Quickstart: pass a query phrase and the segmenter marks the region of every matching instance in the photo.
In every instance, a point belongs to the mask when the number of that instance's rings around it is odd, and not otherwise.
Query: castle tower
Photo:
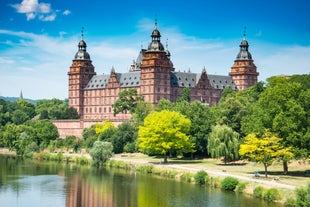
[[[141,71],[141,94],[145,96],[144,100],[153,104],[157,104],[159,100],[164,98],[171,101],[170,71],[174,71],[173,65],[170,59],[170,52],[164,48],[163,44],[160,41],[161,34],[157,28],[157,22],[155,22],[155,28],[151,35],[152,41],[149,45],[142,60],[140,67]]]
[[[83,101],[84,97],[83,90],[91,78],[96,74],[94,71],[94,67],[90,58],[90,56],[86,50],[87,46],[85,41],[83,39],[83,30],[82,32],[82,39],[78,44],[78,50],[72,62],[72,64],[68,73],[69,79],[69,91],[68,98],[69,106],[74,107],[77,111],[79,114],[81,119],[83,119],[83,109],[84,105]]]
[[[256,84],[257,82],[257,78],[259,74],[252,58],[251,54],[248,50],[249,45],[247,40],[246,39],[246,34],[244,31],[244,37],[240,45],[240,51],[237,56],[232,67],[231,66],[231,71],[229,74],[232,78],[238,90],[242,90],[246,89],[251,86]]]

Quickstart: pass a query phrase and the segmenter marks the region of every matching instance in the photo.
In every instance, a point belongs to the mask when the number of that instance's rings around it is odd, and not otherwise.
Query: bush
[[[263,194],[265,189],[261,186],[257,186],[253,191],[253,196],[259,198],[263,198]]]
[[[304,188],[298,188],[295,190],[296,198],[296,207],[308,207],[310,206],[310,202],[309,200],[310,198],[308,198],[310,195],[306,195],[308,194],[306,189]],[[310,188],[308,185],[308,189],[310,190]]]
[[[272,201],[280,200],[281,198],[280,194],[276,188],[271,188],[267,190],[266,193],[263,194],[263,197],[265,200]]]
[[[289,198],[285,201],[284,206],[287,207],[296,207],[296,200],[292,198]]]
[[[93,162],[94,165],[98,167],[104,164],[108,159],[112,157],[113,153],[113,147],[111,143],[110,142],[96,141],[91,149],[89,153],[92,158]]]
[[[229,190],[231,191],[235,190],[235,189],[239,182],[237,178],[231,177],[227,177],[223,179],[221,183],[221,188],[225,190]]]
[[[205,170],[201,170],[197,172],[194,177],[195,183],[198,184],[203,185],[207,183],[209,179],[207,172],[203,171]]]

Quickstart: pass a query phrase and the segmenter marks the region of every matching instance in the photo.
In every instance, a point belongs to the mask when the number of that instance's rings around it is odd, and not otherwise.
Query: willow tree
[[[139,147],[141,151],[152,153],[156,153],[164,155],[164,162],[167,163],[168,154],[173,152],[182,153],[192,152],[194,148],[194,144],[190,142],[188,134],[191,124],[190,120],[183,115],[177,112],[165,110],[158,112],[153,112],[145,118],[143,126],[139,126],[138,139]]]
[[[251,160],[253,160],[259,163],[263,163],[265,172],[265,176],[267,179],[268,173],[267,169],[276,159],[280,159],[284,157],[293,157],[293,154],[290,147],[284,147],[281,144],[282,139],[277,136],[277,134],[269,132],[270,131],[265,131],[262,136],[263,137],[258,137],[257,135],[253,133],[246,136],[244,144],[241,144],[240,147],[239,154]]]
[[[209,136],[208,143],[207,147],[208,151],[212,158],[217,158],[224,157],[224,162],[225,164],[230,161],[238,159],[239,142],[238,137],[239,139],[239,134],[226,125],[217,125],[212,127],[212,130]]]

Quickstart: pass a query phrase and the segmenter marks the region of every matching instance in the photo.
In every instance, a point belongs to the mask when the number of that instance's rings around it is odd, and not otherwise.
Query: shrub
[[[136,171],[143,173],[152,174],[154,171],[154,166],[152,165],[140,165],[136,167]]]
[[[284,206],[287,207],[296,207],[296,200],[292,198],[289,198],[285,201]]]
[[[279,191],[275,188],[271,188],[267,190],[266,193],[263,194],[263,198],[266,200],[271,201],[280,200],[281,198]]]
[[[296,207],[309,207],[310,205],[310,200],[309,202],[310,197],[308,200],[308,195],[306,194],[308,194],[306,189],[301,187],[302,188],[298,188],[295,190],[296,198]],[[308,188],[310,189],[309,185]]]
[[[244,182],[239,182],[236,187],[236,192],[243,193],[246,186],[246,183]]]
[[[259,198],[263,198],[263,194],[265,190],[262,186],[257,186],[253,191],[253,196]]]
[[[92,158],[93,162],[94,165],[98,167],[104,164],[108,159],[112,157],[113,153],[113,147],[111,143],[110,142],[96,141],[91,149],[89,153]]]
[[[229,190],[231,191],[235,190],[235,189],[239,182],[237,178],[231,177],[230,176],[225,178],[224,178],[221,183],[221,188],[225,190]]]
[[[205,170],[201,170],[197,172],[194,176],[195,183],[198,184],[203,185],[207,183],[209,179],[207,172],[203,171]]]

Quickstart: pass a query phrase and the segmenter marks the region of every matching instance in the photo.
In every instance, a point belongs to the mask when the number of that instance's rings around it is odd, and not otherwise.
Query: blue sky
[[[250,45],[249,49],[260,74],[259,81],[275,75],[310,74],[310,0],[254,0],[250,1],[238,0],[196,0],[186,1],[182,0],[174,1],[161,0],[153,1],[127,0],[86,0],[1,0],[0,11],[0,96],[18,96],[22,89],[25,98],[41,99],[58,98],[62,99],[67,98],[67,73],[77,50],[77,45],[81,37],[81,27],[85,28],[84,37],[97,74],[109,73],[113,66],[117,72],[127,72],[132,62],[137,56],[141,47],[146,48],[151,40],[150,36],[157,16],[158,28],[162,35],[161,40],[164,45],[168,44],[168,48],[171,53],[171,58],[177,71],[190,70],[199,74],[204,66],[209,74],[227,75],[239,51],[239,45],[243,37],[244,27],[246,26],[246,36]]]

